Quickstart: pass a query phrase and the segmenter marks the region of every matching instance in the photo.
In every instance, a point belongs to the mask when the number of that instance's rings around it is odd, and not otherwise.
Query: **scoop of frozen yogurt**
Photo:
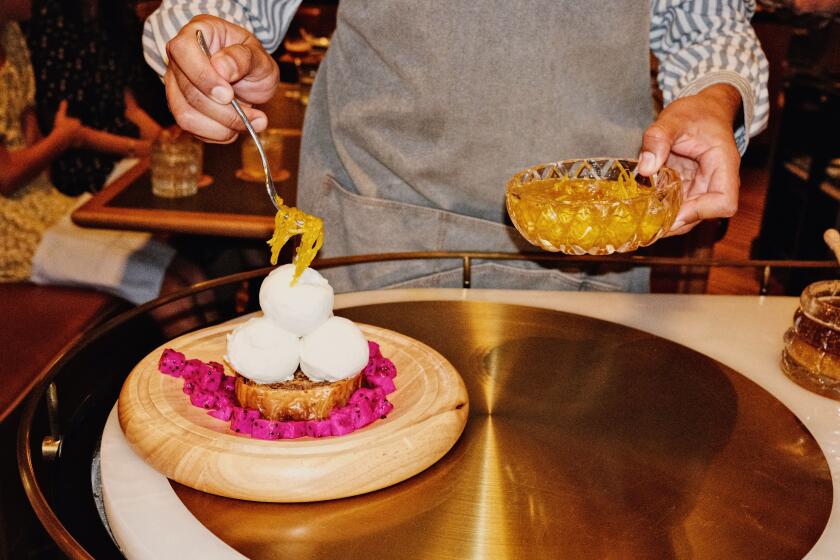
[[[294,286],[290,285],[295,269],[294,265],[288,264],[277,268],[268,275],[262,284],[259,295],[260,305],[266,317],[271,319],[280,327],[298,336],[305,336],[323,324],[332,314],[334,292],[326,279],[313,269],[306,268]]]
[[[298,336],[280,327],[273,321],[264,317],[255,317],[238,326],[228,335],[226,360],[239,374],[257,383],[266,384],[288,381],[292,379],[299,363],[301,342]]]
[[[302,338],[300,360],[301,371],[311,380],[332,382],[351,377],[359,373],[369,361],[369,347],[366,339],[360,328],[353,322],[345,318],[333,316],[312,332]]]

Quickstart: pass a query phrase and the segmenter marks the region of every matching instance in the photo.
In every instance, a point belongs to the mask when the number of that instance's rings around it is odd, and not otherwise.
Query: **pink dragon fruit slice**
[[[361,402],[364,402],[368,404],[372,410],[376,409],[377,405],[386,398],[385,393],[382,388],[378,387],[367,388],[361,387],[355,391],[349,400],[349,404],[357,404]]]
[[[180,377],[182,373],[186,360],[184,354],[176,351],[170,348],[166,348],[163,352],[159,360],[158,366],[159,372],[176,377]]]
[[[378,375],[384,375],[393,379],[396,376],[397,372],[396,368],[392,361],[383,357],[371,359],[363,371],[365,376]]]
[[[163,351],[157,368],[163,373],[184,379],[183,392],[189,395],[191,403],[196,407],[208,409],[211,416],[229,422],[231,430],[237,433],[248,434],[257,439],[293,439],[307,436],[314,437],[341,436],[367,425],[379,418],[384,418],[394,409],[393,404],[386,399],[386,395],[396,390],[393,379],[396,375],[396,368],[391,360],[382,357],[379,345],[369,340],[370,359],[364,371],[367,386],[357,389],[351,397],[348,405],[333,410],[327,419],[312,421],[272,421],[261,418],[258,410],[237,407],[235,396],[235,376],[224,375],[224,366],[217,362],[205,363],[197,359],[186,360],[183,354],[169,348]]]
[[[306,436],[317,438],[332,436],[331,427],[331,422],[329,418],[321,420],[311,420],[306,422]]]
[[[210,409],[215,408],[216,400],[217,398],[214,392],[205,391],[197,387],[190,396],[190,402],[195,406],[199,408]]]
[[[200,380],[205,375],[209,368],[207,364],[197,359],[191,359],[186,361],[182,373],[182,377],[184,380],[183,392],[190,395],[198,388],[200,387]]]
[[[377,367],[379,360],[378,358],[371,358],[368,363],[363,370],[363,374],[366,378],[369,375],[377,375]]]
[[[348,402],[352,404],[356,404],[363,401],[369,404],[373,403],[376,396],[374,389],[362,387],[359,387],[351,396]]]
[[[380,402],[386,399],[386,395],[384,391],[381,387],[374,387],[370,389],[373,393],[373,396],[371,398],[371,403],[374,408]]]
[[[283,438],[284,428],[283,426],[284,422],[280,421],[272,421],[269,428],[271,434],[273,439],[279,439]]]
[[[373,412],[373,408],[368,401],[362,399],[358,402],[347,406],[351,409],[351,414],[354,426],[357,429],[361,428],[373,422],[375,419]]]
[[[279,422],[269,420],[261,418],[257,418],[253,422],[251,437],[256,439],[271,440],[275,440],[280,438],[280,431],[277,426]]]
[[[247,434],[251,434],[254,422],[260,416],[259,411],[235,406],[233,409],[230,426],[231,430],[237,433]]]
[[[382,357],[377,361],[376,366],[376,372],[381,375],[385,375],[388,377],[393,379],[395,377],[397,372],[394,363],[390,359]]]
[[[374,417],[383,419],[393,410],[394,406],[386,399],[381,400],[373,410]]]
[[[216,408],[208,412],[209,415],[224,421],[230,421],[232,416],[234,407],[230,405],[221,405],[221,407],[217,401]]]
[[[218,371],[224,378],[225,372],[224,367],[223,365],[219,363],[214,361],[209,361],[211,362],[207,362],[208,367],[212,370]]]
[[[235,391],[235,384],[236,380],[235,376],[229,376],[225,375],[223,378],[221,387],[224,392],[233,394]]]
[[[215,407],[218,408],[226,406],[231,407],[236,406],[238,401],[235,400],[235,398],[223,392],[217,391],[216,393],[215,391],[216,399]]]
[[[349,407],[335,408],[330,414],[331,432],[333,436],[341,436],[355,431],[355,427],[353,421],[352,411],[347,408]]]
[[[304,437],[307,433],[307,421],[287,421],[285,422],[281,422],[281,437],[284,439],[294,439]]]
[[[386,375],[366,375],[365,378],[369,385],[380,388],[386,395],[395,391],[396,389],[394,382],[391,378]]]
[[[188,395],[192,395],[198,386],[198,385],[194,380],[190,379],[185,379],[182,389],[183,392]]]
[[[186,360],[182,373],[183,378],[197,381],[200,377],[202,372],[208,368],[207,364],[197,359]]]
[[[216,368],[212,367],[213,361],[208,367],[202,370],[198,378],[198,383],[201,388],[206,391],[220,391],[222,380],[225,375]]]

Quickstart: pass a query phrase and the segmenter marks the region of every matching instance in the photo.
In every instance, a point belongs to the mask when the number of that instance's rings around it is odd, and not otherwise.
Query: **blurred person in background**
[[[163,127],[143,109],[135,94],[145,69],[138,46],[141,30],[134,11],[124,0],[33,0],[33,17],[28,26],[28,35],[36,86],[36,110],[40,128],[48,132],[52,126],[52,117],[62,101],[67,101],[69,112],[83,124],[81,145],[69,148],[53,160],[50,170],[51,180],[58,190],[70,196],[101,190],[119,160],[149,155],[152,144]]]
[[[343,0],[339,5],[337,27],[314,84],[304,125],[297,202],[302,209],[322,217],[327,228],[323,256],[402,251],[520,251],[530,248],[506,222],[504,187],[507,178],[528,165],[560,159],[603,156],[640,157],[638,171],[647,177],[666,164],[681,174],[685,199],[670,234],[685,234],[704,219],[733,216],[738,207],[740,157],[750,137],[766,127],[769,104],[767,90],[768,65],[750,23],[755,0],[648,0],[441,2]],[[164,77],[169,106],[181,127],[210,142],[232,142],[244,127],[229,104],[234,96],[250,105],[269,101],[277,85],[277,68],[268,53],[278,47],[300,0],[165,0],[145,24],[143,43],[147,61]],[[485,262],[472,266],[473,287],[648,291],[650,270],[637,268],[618,274],[569,274],[530,262],[510,263]],[[460,265],[438,261],[407,261],[329,271],[336,290],[460,285]],[[658,79],[666,107],[654,116],[649,80],[651,50],[659,60]],[[268,126],[266,115],[252,106],[244,109],[258,131]],[[196,32],[201,29],[213,54],[209,61],[196,42]]]
[[[203,279],[202,272],[189,262],[176,257],[174,249],[146,234],[84,229],[71,224],[69,214],[86,196],[71,197],[61,193],[52,185],[45,173],[53,161],[71,149],[90,146],[85,126],[69,113],[67,101],[60,101],[46,135],[41,134],[34,112],[35,82],[25,39],[17,22],[27,20],[32,10],[29,0],[0,0],[0,282],[31,281],[41,284],[58,284],[93,288],[116,295],[138,305],[166,292],[181,288]],[[176,334],[196,323],[189,302],[181,301],[161,309],[156,318],[165,322],[164,330]]]

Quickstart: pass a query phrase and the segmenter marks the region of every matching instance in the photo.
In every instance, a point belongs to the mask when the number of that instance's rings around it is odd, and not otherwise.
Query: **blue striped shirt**
[[[755,0],[651,0],[650,48],[659,61],[658,82],[666,105],[677,98],[694,94],[714,83],[726,83],[739,90],[744,110],[744,124],[735,131],[735,139],[741,154],[746,149],[748,138],[757,134],[766,127],[769,111],[769,101],[767,87],[769,66],[750,22],[755,10]],[[194,15],[211,14],[235,23],[253,33],[270,53],[277,49],[301,0],[163,0],[161,7],[145,22],[143,41],[146,60],[159,74],[163,75],[167,63],[165,45]]]

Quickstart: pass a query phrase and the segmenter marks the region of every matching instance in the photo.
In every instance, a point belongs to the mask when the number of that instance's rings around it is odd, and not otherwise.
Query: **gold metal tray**
[[[314,504],[262,504],[217,497],[172,483],[180,499],[207,528],[250,558],[634,558],[801,558],[816,542],[827,522],[833,496],[828,466],[814,439],[789,410],[767,392],[732,370],[696,352],[656,336],[600,320],[542,309],[476,302],[413,302],[366,306],[339,311],[353,320],[388,328],[425,342],[446,357],[463,376],[470,396],[470,418],[462,438],[442,460],[422,474],[390,488],[362,496]]]

